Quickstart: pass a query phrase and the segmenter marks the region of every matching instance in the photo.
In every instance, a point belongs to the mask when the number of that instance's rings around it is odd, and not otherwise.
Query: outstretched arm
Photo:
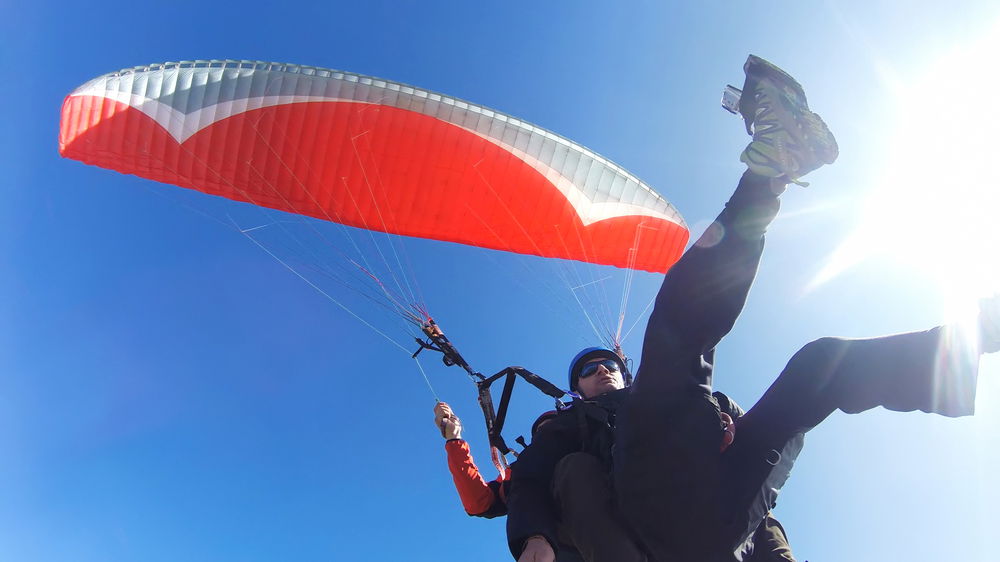
[[[448,404],[440,402],[434,408],[436,425],[447,440],[445,444],[449,469],[465,510],[469,515],[490,518],[506,514],[506,506],[500,492],[504,483],[500,481],[486,482],[474,461],[468,443],[461,438],[461,421],[453,412]]]
[[[490,518],[506,515],[506,505],[501,496],[501,489],[505,483],[498,480],[487,483],[482,476],[471,455],[468,443],[460,439],[446,441],[449,469],[465,510],[469,515]]]

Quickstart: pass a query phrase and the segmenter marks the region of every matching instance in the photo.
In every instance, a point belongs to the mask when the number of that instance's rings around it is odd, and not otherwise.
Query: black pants
[[[941,327],[927,331],[861,340],[826,338],[810,343],[797,352],[767,392],[738,423],[736,443],[721,456],[718,451],[722,430],[712,392],[712,371],[715,346],[732,327],[745,302],[763,251],[765,230],[778,211],[781,187],[771,180],[747,173],[722,213],[699,240],[666,275],[647,328],[638,376],[617,423],[613,478],[619,507],[628,527],[655,562],[717,560],[731,560],[769,511],[802,445],[803,434],[837,409],[853,413],[880,405],[900,411],[919,410],[953,416],[972,414],[979,351],[974,342],[962,342],[954,331]]]
[[[572,545],[581,560],[588,562],[646,562],[646,558],[622,524],[613,499],[609,478],[605,465],[596,457],[587,453],[577,452],[563,457],[556,466],[552,484],[553,497],[560,510],[561,518],[559,527],[560,541]],[[561,561],[564,548],[560,548],[559,552]]]
[[[566,456],[557,464],[553,479],[553,496],[560,509],[561,517],[559,528],[560,547],[556,562],[647,562],[647,558],[621,521],[605,467],[602,462],[590,454],[578,452]],[[795,562],[783,526],[768,512],[753,532],[752,551],[747,553],[746,562]]]

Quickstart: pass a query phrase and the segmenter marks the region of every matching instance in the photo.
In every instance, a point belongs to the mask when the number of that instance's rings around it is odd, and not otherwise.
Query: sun
[[[872,258],[889,258],[936,282],[950,315],[964,315],[980,298],[1000,291],[1000,74],[995,63],[1000,52],[1000,25],[985,37],[968,42],[925,66],[923,75],[901,86],[894,98],[898,99],[895,131],[882,168],[874,174],[871,195],[865,203],[857,229],[840,246],[813,284],[820,284],[852,266]]]

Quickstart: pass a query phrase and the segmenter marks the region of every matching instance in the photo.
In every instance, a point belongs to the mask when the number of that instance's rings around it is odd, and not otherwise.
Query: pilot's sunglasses
[[[617,362],[611,359],[607,359],[599,362],[589,363],[583,367],[578,378],[586,378],[596,373],[599,366],[604,366],[608,371],[615,372],[619,372],[620,368]]]

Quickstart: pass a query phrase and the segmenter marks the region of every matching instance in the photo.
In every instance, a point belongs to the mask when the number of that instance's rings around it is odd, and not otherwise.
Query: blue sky
[[[283,6],[261,3],[78,4],[12,2],[0,24],[4,116],[0,224],[0,559],[37,561],[506,560],[503,523],[464,516],[446,470],[441,439],[431,424],[432,395],[409,357],[336,307],[218,219],[247,212],[237,205],[61,159],[56,149],[60,103],[68,92],[93,77],[124,67],[171,60],[234,58],[282,61],[340,69],[405,82],[493,107],[569,137],[624,166],[674,202],[697,235],[718,212],[742,171],[737,155],[747,141],[741,122],[717,107],[722,86],[742,81],[741,64],[752,51],[795,74],[841,143],[839,163],[811,175],[812,187],[790,189],[770,234],[761,273],[742,318],[720,349],[716,385],[749,407],[799,346],[821,335],[865,336],[930,327],[949,318],[957,296],[949,280],[965,272],[948,260],[989,234],[955,225],[990,226],[952,209],[953,199],[989,207],[974,188],[998,185],[988,167],[973,181],[933,181],[941,170],[955,172],[988,157],[953,161],[923,140],[944,135],[933,119],[947,108],[966,109],[987,132],[1000,122],[989,105],[932,97],[951,87],[985,101],[995,92],[978,67],[957,78],[926,76],[982,54],[981,38],[995,35],[1000,11],[988,2],[951,2],[923,8],[900,2],[614,3],[322,2]],[[994,430],[1000,420],[1000,361],[984,358],[976,417],[959,420],[875,411],[856,416],[835,414],[812,434],[776,509],[801,560],[992,560],[994,507],[1000,498],[990,467],[1000,462]],[[485,373],[518,363],[561,383],[569,357],[594,338],[538,261],[434,242],[405,242],[430,309],[470,361]],[[436,392],[462,415],[477,458],[492,477],[472,387],[458,370],[422,361]],[[510,417],[511,436],[524,432],[547,401],[522,388]],[[635,282],[629,319],[638,321],[660,278],[640,273]],[[914,223],[937,233],[942,246],[912,245]],[[900,202],[929,197],[938,211],[924,217]],[[866,256],[847,243],[859,232],[884,234],[863,239]],[[864,228],[870,215],[898,236]],[[888,169],[925,171],[926,181]],[[878,198],[893,182],[903,195]],[[639,356],[635,335],[625,343]],[[911,121],[928,125],[908,133]]]

